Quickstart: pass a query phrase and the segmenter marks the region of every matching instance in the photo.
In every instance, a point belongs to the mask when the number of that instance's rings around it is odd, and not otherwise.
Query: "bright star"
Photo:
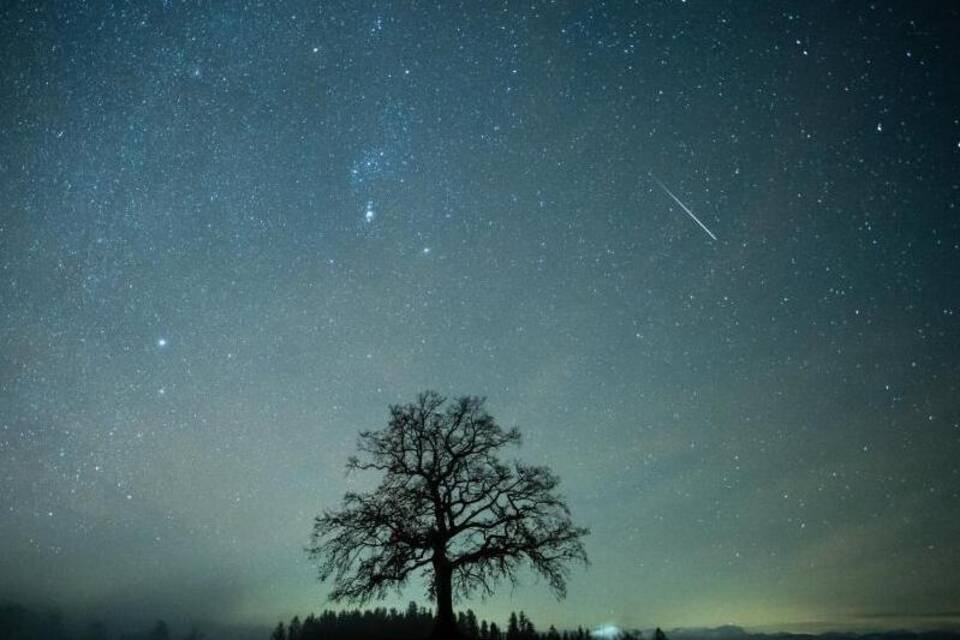
[[[166,339],[164,338],[159,338],[157,341],[157,346],[160,348],[166,347],[168,343]]]

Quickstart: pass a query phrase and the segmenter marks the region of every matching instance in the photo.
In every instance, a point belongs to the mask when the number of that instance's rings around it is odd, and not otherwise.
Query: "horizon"
[[[560,631],[576,629],[581,626],[592,633],[607,627],[630,632],[642,632],[646,638],[657,628],[661,628],[671,637],[737,638],[737,631],[749,635],[778,636],[786,635],[809,636],[828,636],[834,634],[853,636],[879,635],[902,633],[946,633],[960,635],[960,616],[955,612],[945,612],[938,614],[921,614],[910,616],[861,615],[845,621],[798,621],[767,625],[744,626],[732,621],[715,625],[628,625],[609,620],[569,626],[554,625],[550,620],[540,620],[534,615],[529,615],[541,631],[553,625]],[[182,619],[159,616],[125,616],[118,620],[91,612],[70,611],[50,604],[35,603],[31,606],[21,602],[0,600],[0,607],[19,605],[34,613],[53,613],[66,616],[68,626],[83,627],[93,621],[105,622],[111,631],[125,633],[142,632],[158,620],[163,620],[170,625],[174,635],[196,629],[215,640],[223,633],[241,631],[251,637],[267,637],[278,621],[286,623],[295,616],[301,620],[328,610],[336,612],[379,609],[404,611],[405,606],[371,603],[366,606],[322,606],[313,610],[297,613],[271,620],[241,622],[222,620]],[[470,609],[476,613],[478,619],[496,623],[504,628],[511,612],[519,613],[523,607],[505,612],[504,616],[492,617],[484,614],[482,608],[465,605],[454,607],[458,612]],[[868,621],[879,619],[897,620],[897,623],[881,624]],[[715,632],[729,631],[720,635]]]
[[[378,473],[345,471],[362,431],[386,429],[391,410],[430,388],[449,398],[477,395],[502,429],[519,428],[523,443],[498,450],[499,459],[550,468],[591,565],[569,565],[563,602],[526,566],[485,600],[465,603],[490,620],[520,609],[559,628],[588,622],[632,628],[736,625],[756,629],[959,624],[960,562],[960,95],[960,5],[947,3],[777,4],[738,1],[418,3],[293,0],[215,4],[176,0],[0,4],[0,537],[0,601],[45,603],[120,620],[148,611],[168,620],[250,624],[324,608],[335,581],[319,582],[317,558],[306,554],[317,515],[339,506],[345,493],[376,491]],[[426,602],[426,583],[445,565],[435,557],[389,603]]]

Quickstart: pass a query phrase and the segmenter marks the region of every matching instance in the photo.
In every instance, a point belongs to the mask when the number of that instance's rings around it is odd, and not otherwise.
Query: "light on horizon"
[[[598,638],[606,640],[611,640],[619,637],[623,635],[623,631],[617,626],[610,624],[606,624],[595,629],[589,634],[594,638]]]

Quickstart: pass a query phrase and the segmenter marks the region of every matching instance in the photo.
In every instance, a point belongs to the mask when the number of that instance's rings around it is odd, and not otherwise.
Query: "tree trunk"
[[[457,627],[452,604],[452,569],[445,558],[434,561],[437,608],[435,626],[430,636],[430,640],[449,640],[463,638]]]

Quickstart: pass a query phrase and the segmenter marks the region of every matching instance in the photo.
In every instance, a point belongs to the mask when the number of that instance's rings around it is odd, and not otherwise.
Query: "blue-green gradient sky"
[[[800,623],[883,626],[944,625],[960,620],[960,92],[956,78],[960,14],[953,3],[557,2],[156,2],[3,2],[0,11],[0,597],[98,615],[265,623],[323,607],[325,594],[303,552],[315,513],[373,479],[343,477],[359,429],[385,426],[388,403],[409,401],[422,389],[485,395],[492,414],[525,434],[521,457],[556,469],[576,519],[590,527],[591,568],[573,570],[567,602],[557,603],[535,581],[471,607],[492,619],[523,607],[539,625],[691,626],[730,622],[779,628]],[[717,236],[714,242],[655,181],[660,181]],[[417,587],[386,604],[423,598]]]

